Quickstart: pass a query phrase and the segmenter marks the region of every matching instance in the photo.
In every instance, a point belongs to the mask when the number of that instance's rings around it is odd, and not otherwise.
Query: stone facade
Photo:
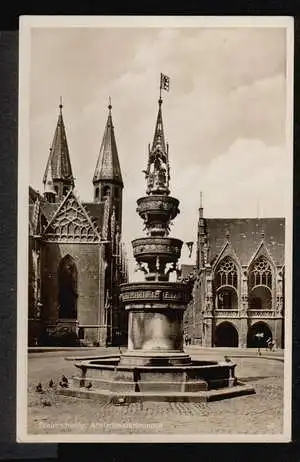
[[[121,240],[122,216],[122,193],[123,185],[110,111],[93,180],[94,200],[88,203],[80,201],[74,191],[74,185],[61,106],[59,117],[43,181],[45,190],[43,195],[29,187],[29,238],[28,339],[29,345],[98,345],[122,344],[126,342],[127,318],[122,304],[119,299],[119,284],[127,281],[127,263]],[[105,150],[105,170],[101,168],[103,161]],[[112,149],[107,149],[108,144]]]
[[[285,222],[284,218],[246,219],[204,219],[202,209],[200,209],[197,246],[197,258],[196,267],[189,267],[190,275],[194,280],[193,299],[185,314],[185,337],[188,342],[208,347],[214,346],[241,347],[266,347],[268,339],[272,340],[275,348],[284,348],[284,244]]]

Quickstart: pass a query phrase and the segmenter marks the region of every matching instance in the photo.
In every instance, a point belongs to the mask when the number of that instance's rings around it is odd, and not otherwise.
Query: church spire
[[[109,206],[110,212],[114,209],[115,219],[115,227],[121,230],[122,224],[122,197],[123,183],[117,148],[112,119],[112,108],[111,99],[109,96],[108,113],[108,117],[101,145],[100,151],[95,170],[93,179],[94,191],[94,201],[97,203],[107,200],[106,202]]]
[[[109,97],[109,103],[108,108],[109,110],[108,117],[103,137],[101,145],[100,152],[97,162],[95,171],[93,179],[93,183],[95,186],[101,182],[110,182],[121,185],[123,188],[123,183],[120,166],[119,160],[112,119],[111,111],[112,109],[111,100]]]
[[[200,191],[200,205],[199,209],[198,228],[198,233],[197,240],[198,244],[197,253],[197,258],[196,265],[198,269],[200,269],[204,267],[207,259],[206,252],[207,254],[207,244],[208,246],[207,237],[206,220],[205,220],[203,212],[204,208],[203,207],[203,193],[204,192]]]
[[[66,134],[62,112],[63,107],[61,97],[60,99],[58,120],[48,160],[43,179],[44,186],[46,191],[50,179],[59,200],[61,200],[74,185],[74,179],[72,171]]]

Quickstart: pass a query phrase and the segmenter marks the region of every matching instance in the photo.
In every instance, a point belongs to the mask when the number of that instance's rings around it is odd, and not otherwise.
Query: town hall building
[[[199,210],[196,262],[195,268],[189,265],[184,269],[186,276],[194,279],[193,298],[185,314],[184,323],[185,337],[188,342],[206,347],[252,347],[265,346],[272,341],[275,348],[284,348],[284,316],[285,218],[204,218],[202,203]]]
[[[126,343],[127,321],[125,312],[119,301],[118,286],[127,281],[128,275],[126,257],[121,239],[122,231],[122,202],[123,182],[115,137],[110,104],[107,122],[94,175],[91,179],[93,198],[91,202],[82,202],[75,192],[75,185],[62,111],[63,107],[60,103],[57,123],[43,179],[44,191],[42,195],[30,186],[29,191],[29,277],[28,306],[28,345],[118,345]]]

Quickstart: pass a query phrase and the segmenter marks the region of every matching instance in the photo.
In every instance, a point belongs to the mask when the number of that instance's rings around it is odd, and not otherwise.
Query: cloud
[[[260,216],[271,217],[286,216],[291,209],[290,201],[292,182],[292,154],[283,148],[268,146],[260,140],[244,139],[239,138],[235,141],[226,152],[214,159],[207,166],[194,165],[183,171],[175,170],[174,175],[174,195],[180,198],[182,212],[176,220],[174,232],[178,237],[186,241],[196,239],[198,212],[200,201],[200,189],[204,193],[204,216],[209,217],[237,218],[242,217],[256,217],[258,212]]]
[[[152,141],[157,110],[160,71],[172,77],[170,93],[164,92],[163,113],[166,137],[170,145],[172,193],[181,200],[181,213],[174,223],[173,235],[186,240],[195,240],[200,189],[204,192],[205,210],[206,216],[255,216],[259,197],[265,214],[277,216],[284,214],[286,205],[285,198],[290,179],[290,164],[286,163],[285,145],[286,85],[286,51],[285,30],[281,28],[211,28],[193,28],[37,29],[32,34],[30,124],[30,180],[32,185],[41,189],[41,182],[57,120],[59,96],[63,94],[65,122],[76,186],[82,200],[92,200],[92,179],[107,118],[108,95],[112,97],[114,124],[124,183],[124,238],[131,256],[130,240],[142,234],[142,223],[136,212],[136,199],[145,193],[143,170],[147,161],[147,144]]]

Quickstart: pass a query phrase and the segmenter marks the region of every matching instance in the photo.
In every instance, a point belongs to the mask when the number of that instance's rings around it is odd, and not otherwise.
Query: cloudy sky
[[[134,238],[142,235],[142,224],[136,213],[136,199],[144,194],[145,186],[142,170],[146,167],[148,143],[152,141],[158,105],[160,71],[171,78],[170,92],[163,94],[163,113],[165,132],[170,151],[172,195],[180,199],[180,214],[173,224],[172,235],[186,241],[195,240],[200,191],[203,191],[205,217],[231,217],[286,216],[289,201],[291,174],[291,156],[287,149],[286,122],[286,30],[282,28],[240,28],[236,27],[158,28],[32,28],[31,43],[30,93],[30,184],[43,192],[42,179],[57,120],[59,99],[62,94],[64,107],[63,112],[77,194],[84,201],[91,201],[93,196],[92,179],[107,118],[108,96],[112,98],[112,112],[124,184],[123,240],[128,244]],[[186,248],[181,261],[192,264],[195,259],[188,260]]]

